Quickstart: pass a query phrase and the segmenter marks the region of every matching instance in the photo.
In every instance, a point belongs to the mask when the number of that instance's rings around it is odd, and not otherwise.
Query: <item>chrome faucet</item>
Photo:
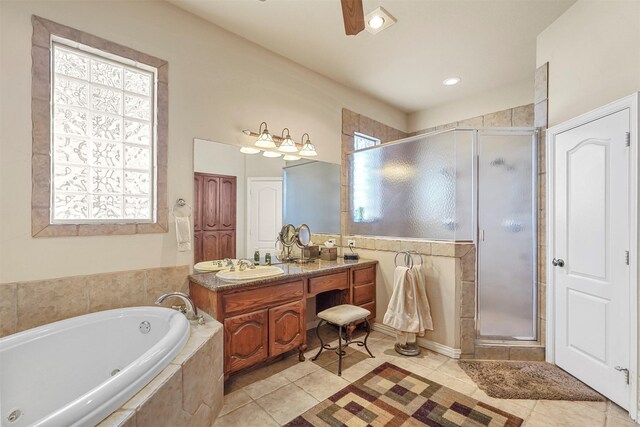
[[[161,295],[155,302],[156,306],[162,304],[167,298],[172,297],[177,297],[181,299],[185,304],[185,306],[171,307],[177,310],[182,312],[186,316],[188,320],[200,320],[200,316],[198,314],[197,308],[191,299],[186,293],[180,292],[171,292],[166,294]]]
[[[238,262],[239,269],[240,271],[244,271],[248,268],[247,267],[250,269],[254,269],[256,268],[254,262],[250,260],[246,259],[240,259]]]

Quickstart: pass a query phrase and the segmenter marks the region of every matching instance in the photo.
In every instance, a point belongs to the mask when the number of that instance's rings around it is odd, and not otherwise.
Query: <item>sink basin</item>
[[[224,270],[230,268],[225,265],[227,264],[223,262],[222,266],[217,265],[218,259],[213,261],[208,261],[200,262],[194,265],[194,270],[201,272],[212,272]],[[236,264],[237,260],[233,258],[233,263]]]
[[[234,271],[223,270],[218,272],[216,276],[222,279],[229,280],[251,280],[272,277],[285,274],[281,268],[273,266],[257,266],[253,269],[247,269],[243,271],[238,270]]]

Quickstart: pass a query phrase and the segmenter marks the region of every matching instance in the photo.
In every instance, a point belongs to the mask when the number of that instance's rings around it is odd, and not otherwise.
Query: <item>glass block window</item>
[[[375,181],[370,179],[370,175],[368,169],[375,169],[380,167],[380,163],[376,156],[370,157],[354,156],[351,181],[353,184],[352,213],[352,221],[356,223],[370,223],[375,221],[380,217],[381,201],[379,191],[379,186]],[[360,150],[378,145],[382,142],[378,139],[364,134],[354,133],[354,150]]]
[[[52,136],[51,223],[135,223],[154,222],[156,214],[155,200],[156,148],[156,95],[157,69],[80,44],[56,38],[52,44],[52,71],[51,98]]]

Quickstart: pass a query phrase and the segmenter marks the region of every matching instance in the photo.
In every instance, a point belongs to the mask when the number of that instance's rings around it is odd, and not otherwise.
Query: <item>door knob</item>
[[[560,267],[564,267],[565,261],[561,259],[557,259],[555,257],[552,261],[552,265],[555,266]]]

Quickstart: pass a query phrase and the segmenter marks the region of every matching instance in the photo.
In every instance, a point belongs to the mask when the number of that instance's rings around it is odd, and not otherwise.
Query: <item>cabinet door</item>
[[[229,258],[233,259],[236,258],[236,236],[235,231],[219,231],[219,254],[220,258]]]
[[[203,176],[195,173],[194,178],[194,206],[193,213],[194,231],[200,231],[202,228],[201,222],[202,220],[202,202],[203,180]]]
[[[231,230],[236,228],[236,177],[220,177],[219,180],[220,184],[219,209],[219,229]]]
[[[202,260],[207,261],[221,259],[220,252],[220,245],[219,232],[213,231],[202,231]]]
[[[202,230],[217,230],[220,226],[219,204],[220,188],[220,177],[207,176],[203,176],[202,207]]]
[[[203,246],[202,241],[203,237],[202,236],[203,232],[201,231],[196,231],[194,234],[194,263],[197,263],[203,261]]]
[[[269,355],[274,356],[296,348],[303,343],[305,331],[305,309],[304,301],[300,300],[269,309]]]
[[[268,311],[265,309],[250,313],[231,317],[224,320],[225,346],[224,344],[225,358],[225,373],[230,373],[249,366],[264,360],[268,357]]]

